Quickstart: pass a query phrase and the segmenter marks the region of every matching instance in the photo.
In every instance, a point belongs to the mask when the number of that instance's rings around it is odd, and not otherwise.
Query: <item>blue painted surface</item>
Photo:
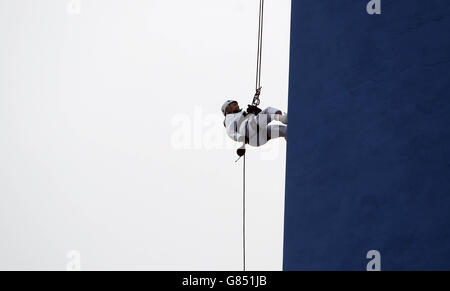
[[[382,270],[450,270],[450,0],[382,0],[382,15],[367,15],[366,8],[367,0],[293,0],[289,105],[289,130],[287,162],[284,257],[284,270],[366,270],[368,250],[380,250]]]

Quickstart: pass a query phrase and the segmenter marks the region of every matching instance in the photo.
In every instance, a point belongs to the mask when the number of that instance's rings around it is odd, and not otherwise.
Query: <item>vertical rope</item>
[[[264,0],[260,0],[259,17],[258,38],[257,62],[256,83],[256,90],[260,89],[261,87],[261,76],[262,58],[262,54],[263,34],[264,12]]]
[[[252,105],[255,106],[259,106],[260,102],[259,95],[260,97],[261,89],[261,85],[262,57],[263,35],[264,13],[264,0],[260,0],[259,13],[258,39],[257,54],[257,59],[256,80],[256,84],[255,88],[256,92],[253,101]]]
[[[246,175],[246,158],[244,154],[243,169],[243,271],[246,271],[246,193],[245,189],[246,187],[245,183]]]
[[[253,106],[258,106],[260,103],[259,96],[261,88],[261,78],[262,56],[263,34],[264,12],[264,0],[260,0],[259,15],[258,39],[257,60],[256,83],[256,92],[257,92],[253,101]],[[246,188],[246,157],[244,153],[243,159],[244,157],[243,166],[243,271],[246,271]]]

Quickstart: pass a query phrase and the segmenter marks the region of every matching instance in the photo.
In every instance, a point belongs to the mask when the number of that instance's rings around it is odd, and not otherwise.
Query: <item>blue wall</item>
[[[367,15],[366,8],[367,0],[292,0],[292,26],[289,107],[289,131],[287,164],[284,263],[284,270],[365,270],[368,262],[366,255],[369,250],[380,250],[382,270],[409,270],[450,269],[450,0],[382,0],[382,15]]]

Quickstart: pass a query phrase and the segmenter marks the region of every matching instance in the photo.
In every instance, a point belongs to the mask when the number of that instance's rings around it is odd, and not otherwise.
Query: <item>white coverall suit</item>
[[[236,113],[230,113],[226,115],[224,123],[228,136],[235,141],[250,145],[255,147],[262,146],[270,140],[279,137],[287,138],[287,126],[283,125],[269,125],[275,118],[275,114],[283,114],[280,110],[272,107],[268,107],[256,116],[253,114],[248,114],[243,111]]]

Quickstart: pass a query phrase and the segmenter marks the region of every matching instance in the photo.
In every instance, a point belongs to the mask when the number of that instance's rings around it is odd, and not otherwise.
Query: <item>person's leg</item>
[[[250,134],[249,133],[250,138],[248,143],[253,146],[258,147],[263,145],[267,143],[271,139],[279,137],[284,137],[286,140],[287,134],[287,126],[283,125],[268,125],[273,120],[279,120],[277,119],[273,119],[273,116],[282,116],[278,114],[261,114],[254,117],[251,122],[255,125],[253,126],[248,126]]]
[[[265,109],[258,115],[259,118],[258,123],[262,128],[263,126],[265,127],[274,120],[278,120],[279,118],[280,117],[276,115],[282,115],[282,111],[278,109],[271,107],[269,107]]]
[[[250,138],[248,144],[252,146],[257,147],[265,145],[269,140],[281,137],[285,138],[286,141],[287,139],[287,126],[283,125],[268,125],[270,126],[260,128],[259,131]]]
[[[285,124],[287,124],[287,114],[282,114],[284,113],[280,110],[276,108],[272,107],[269,107],[265,109],[258,115],[267,115],[267,117],[266,119],[268,124],[273,120],[279,121]]]
[[[267,107],[267,108],[263,110],[260,114],[282,114],[282,111],[276,108],[272,107]]]

